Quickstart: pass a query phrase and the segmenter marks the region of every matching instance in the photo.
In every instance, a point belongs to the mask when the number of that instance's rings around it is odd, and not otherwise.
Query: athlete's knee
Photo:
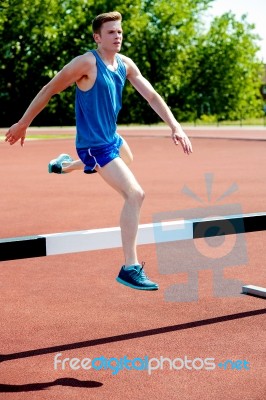
[[[139,194],[138,193],[139,199],[139,201],[142,203],[143,202],[145,198],[145,194],[144,190],[140,187]]]
[[[136,187],[130,190],[129,196],[129,200],[135,203],[139,206],[141,206],[145,198],[145,193],[143,189],[139,186],[140,187]]]

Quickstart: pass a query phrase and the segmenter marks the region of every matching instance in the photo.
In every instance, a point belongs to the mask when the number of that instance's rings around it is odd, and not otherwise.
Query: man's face
[[[94,34],[94,39],[99,46],[103,49],[107,51],[119,52],[121,48],[122,40],[122,30],[121,21],[108,21],[110,22],[106,22],[102,25],[101,30],[99,34]]]

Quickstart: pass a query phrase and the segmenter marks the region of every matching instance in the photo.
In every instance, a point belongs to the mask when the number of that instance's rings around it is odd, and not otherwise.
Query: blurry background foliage
[[[213,20],[207,31],[201,17],[204,10],[208,9],[213,0],[112,0],[43,0],[1,0],[0,9],[0,66],[1,70],[0,89],[0,126],[9,126],[20,118],[31,101],[40,89],[67,63],[73,58],[95,47],[92,37],[91,21],[97,14],[117,9],[123,16],[124,39],[122,53],[132,58],[145,76],[164,98],[180,121],[193,121],[200,117],[222,121],[226,119],[254,118],[262,116],[263,103],[259,89],[262,81],[263,63],[256,57],[259,42],[253,25],[248,22],[245,16],[239,21],[231,12]],[[74,107],[75,85],[60,94],[53,97],[44,111],[34,120],[33,126],[47,125],[62,126],[75,124]],[[119,123],[155,123],[159,121],[157,115],[133,88],[128,82],[124,92],[124,106],[119,116]]]

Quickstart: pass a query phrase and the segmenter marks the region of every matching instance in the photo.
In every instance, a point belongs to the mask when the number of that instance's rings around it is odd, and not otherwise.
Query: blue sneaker
[[[65,162],[71,162],[74,160],[67,154],[62,154],[57,157],[57,158],[50,161],[48,165],[48,172],[51,173],[55,173],[60,174],[64,173],[62,170],[62,164]]]
[[[140,290],[158,290],[159,288],[158,284],[155,283],[150,280],[146,275],[143,269],[145,264],[146,263],[142,263],[142,265],[135,265],[131,267],[125,268],[125,266],[122,266],[122,267],[117,278],[116,277],[117,282],[129,287]]]

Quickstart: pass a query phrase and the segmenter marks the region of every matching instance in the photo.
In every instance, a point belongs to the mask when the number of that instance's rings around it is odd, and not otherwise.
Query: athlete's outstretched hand
[[[9,143],[11,145],[15,144],[19,139],[22,147],[24,144],[26,134],[26,130],[25,126],[20,125],[19,123],[14,123],[16,124],[12,125],[6,134],[6,138],[5,141]]]
[[[180,142],[182,146],[184,153],[188,154],[188,155],[193,152],[192,147],[192,145],[188,137],[182,129],[182,128],[177,129],[172,131],[172,138],[176,146],[177,144],[178,146],[179,142]]]

